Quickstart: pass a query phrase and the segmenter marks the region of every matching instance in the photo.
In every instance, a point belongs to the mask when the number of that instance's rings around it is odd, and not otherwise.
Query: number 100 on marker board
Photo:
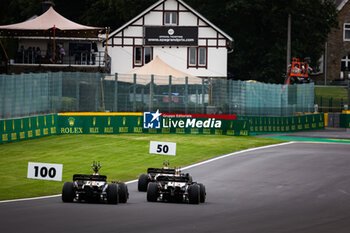
[[[62,179],[62,174],[63,166],[62,164],[58,164],[38,163],[30,162],[29,161],[28,166],[27,178],[33,179],[50,180],[57,181],[61,181]]]

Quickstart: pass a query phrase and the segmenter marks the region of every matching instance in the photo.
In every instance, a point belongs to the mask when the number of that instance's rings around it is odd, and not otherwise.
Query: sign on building
[[[183,27],[179,26],[171,27],[164,27],[150,26],[144,28],[145,32],[145,45],[166,45],[181,46],[185,45],[192,46],[198,46],[198,27]]]

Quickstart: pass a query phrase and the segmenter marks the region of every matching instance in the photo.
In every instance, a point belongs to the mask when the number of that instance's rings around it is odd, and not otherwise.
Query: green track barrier
[[[324,129],[324,114],[309,114],[311,115],[306,115],[287,117],[267,117],[245,116],[238,116],[238,119],[248,120],[250,125],[249,130],[250,135],[262,134],[271,133],[283,133],[300,131],[304,131]]]
[[[350,128],[350,114],[340,114],[340,127],[343,128]]]
[[[39,116],[16,119],[0,120],[0,143],[12,142],[59,134],[108,134],[131,133],[168,134],[191,134],[214,135],[221,135],[242,136],[271,133],[282,133],[313,130],[324,129],[324,114],[317,114],[287,117],[266,117],[244,116],[238,116],[238,120],[229,120],[225,119],[178,117],[174,118],[168,117],[161,117],[162,128],[158,129],[143,129],[143,117],[141,114],[137,115],[115,115],[111,114],[101,115],[75,115],[77,114],[67,115],[52,114]],[[350,127],[350,114],[342,114],[341,118],[343,123],[346,127]]]
[[[81,116],[71,115],[73,116],[68,116],[59,116],[59,124],[60,128],[59,130],[60,134],[107,134],[130,133],[143,133],[143,121],[142,116]]]
[[[22,118],[18,119],[0,120],[0,135],[1,133],[0,143],[12,142],[17,141],[30,139],[57,134],[58,117],[57,114],[51,114],[49,115],[43,115],[39,116]]]
[[[78,116],[74,115],[70,116],[64,115],[66,116],[59,116],[60,134],[107,134],[130,133],[170,134],[198,134],[243,136],[249,134],[247,121],[243,120],[228,120],[208,118],[171,118],[165,117],[160,121],[164,124],[162,128],[158,129],[143,129],[143,116]],[[204,124],[196,128],[195,122],[200,121]],[[178,127],[173,127],[173,122],[177,122],[176,125]],[[187,123],[189,127],[185,127]],[[180,121],[184,122],[179,124]]]

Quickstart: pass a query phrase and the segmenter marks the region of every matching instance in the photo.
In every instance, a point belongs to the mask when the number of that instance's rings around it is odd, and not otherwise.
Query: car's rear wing
[[[76,174],[74,175],[73,176],[73,181],[79,180],[92,181],[105,181],[106,183],[107,179],[107,176],[103,175],[88,175]]]
[[[157,174],[175,174],[176,170],[175,172],[175,169],[159,168],[148,168],[147,173],[150,174],[150,173]]]
[[[157,177],[157,181],[160,182],[158,181],[174,182],[187,182],[189,181],[189,177],[185,176],[163,176],[161,175]]]

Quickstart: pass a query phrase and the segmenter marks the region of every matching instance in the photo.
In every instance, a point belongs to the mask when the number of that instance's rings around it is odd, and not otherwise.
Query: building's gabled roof
[[[336,6],[339,11],[342,10],[342,9],[344,6],[348,1],[349,0],[334,0],[334,2]]]
[[[149,12],[160,5],[167,0],[160,0],[151,6],[134,18],[116,30],[112,32],[109,36],[109,37],[113,37],[116,33],[117,34],[141,18]],[[177,1],[186,8],[198,17],[207,24],[213,28],[222,35],[230,41],[233,41],[233,38],[228,35],[212,23],[191,7],[181,0],[175,0]]]

